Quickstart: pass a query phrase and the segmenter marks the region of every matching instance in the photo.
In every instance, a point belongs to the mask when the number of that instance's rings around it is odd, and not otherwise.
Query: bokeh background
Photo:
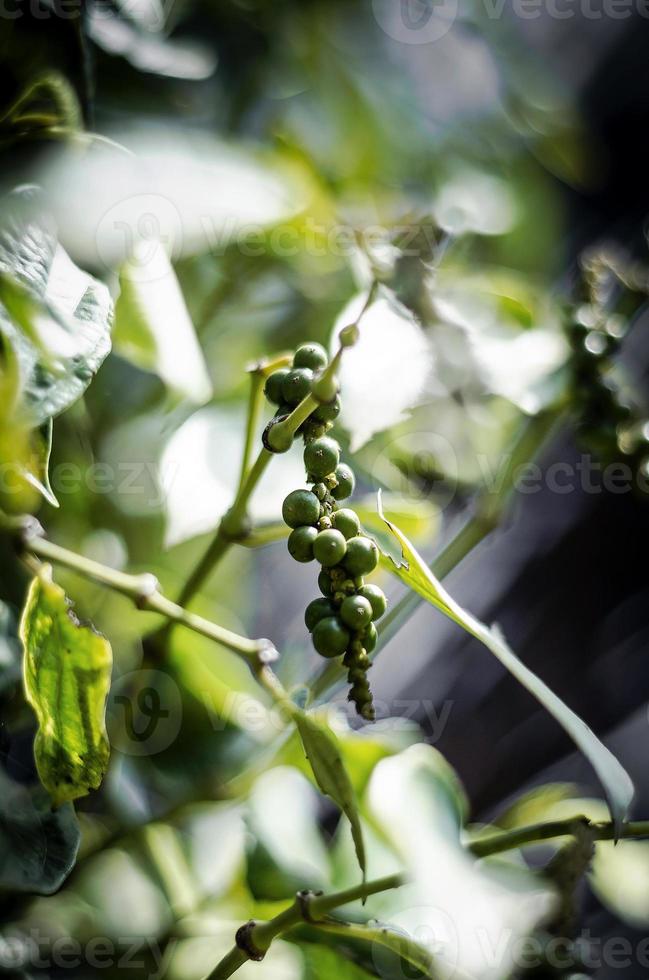
[[[568,3],[510,6],[486,2],[190,0],[87,2],[72,14],[35,0],[0,11],[0,154],[3,187],[41,185],[62,243],[76,263],[128,297],[129,286],[153,308],[159,336],[138,335],[127,299],[117,305],[113,350],[83,400],[55,423],[51,474],[60,509],[44,505],[38,515],[52,537],[113,566],[154,571],[169,594],[177,592],[229,503],[238,473],[250,361],[312,339],[326,344],[368,282],[369,256],[378,269],[395,270],[394,242],[411,233],[411,255],[397,260],[398,294],[420,320],[369,336],[345,370],[340,437],[357,470],[364,518],[377,533],[376,489],[428,559],[450,538],[501,463],[521,422],[555,398],[567,349],[560,322],[561,300],[571,293],[581,251],[604,243],[645,260],[649,19],[640,4]],[[231,714],[238,697],[259,698],[247,672],[233,657],[177,630],[171,662],[155,681],[167,716],[142,754],[124,733],[120,703],[111,701],[114,759],[103,792],[82,804],[83,859],[61,895],[35,902],[10,896],[4,904],[7,922],[33,922],[60,935],[140,933],[166,937],[196,905],[182,874],[161,882],[159,862],[174,877],[172,824],[159,822],[192,800],[194,868],[208,894],[219,891],[251,841],[226,811],[210,808],[247,761],[266,750],[263,726]],[[556,490],[543,481],[537,494],[514,493],[501,522],[448,579],[454,595],[483,619],[500,623],[514,649],[620,756],[636,781],[638,816],[649,810],[646,758],[649,612],[646,549],[649,515],[647,494]],[[468,793],[473,821],[490,822],[516,797],[545,782],[575,783],[584,797],[600,795],[593,776],[552,720],[485,651],[428,607],[421,607],[385,646],[372,673],[383,739],[407,744],[415,721],[456,770]],[[319,667],[301,622],[315,582],[291,562],[281,539],[260,549],[234,549],[197,600],[196,608],[237,630],[272,638],[283,654],[280,673],[286,685],[303,683]],[[583,889],[580,925],[596,934],[641,941],[649,921],[649,855],[643,850],[600,890]],[[154,621],[98,587],[60,573],[79,610],[112,638],[118,695],[141,664],[141,637]],[[283,898],[304,876],[304,862],[273,850],[293,817],[272,817],[279,791],[257,790],[258,832],[246,885],[265,901]],[[9,638],[1,651],[8,675],[0,737],[7,772],[29,772],[32,736],[15,686],[15,650]],[[324,845],[336,828],[333,814],[301,785],[285,789],[293,816],[300,808],[309,882],[326,879]],[[298,452],[277,461],[254,498],[253,517],[264,524],[276,521],[282,496],[302,481]],[[639,406],[646,407],[648,352],[641,309],[622,346],[618,366]],[[584,452],[566,415],[543,447],[541,463],[577,466]],[[0,579],[8,622],[20,607],[26,576],[4,544]],[[171,977],[201,977],[206,963],[187,938],[165,964]],[[644,977],[647,968],[635,961],[592,971],[596,976]],[[305,976],[332,976],[340,966],[308,960]],[[289,955],[272,976],[301,976]],[[159,863],[153,876],[139,864],[143,847]],[[34,118],[16,122],[15,103],[22,98]],[[236,887],[227,921],[246,905]],[[385,579],[390,599],[397,603],[403,588]],[[316,814],[325,836],[313,841]],[[121,843],[92,856],[101,842]]]

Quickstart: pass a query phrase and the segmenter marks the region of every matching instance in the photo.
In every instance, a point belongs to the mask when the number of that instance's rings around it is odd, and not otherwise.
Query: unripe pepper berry
[[[340,456],[340,449],[338,444],[334,439],[325,436],[314,440],[306,445],[304,452],[304,462],[308,473],[317,478],[322,478],[335,471],[338,465]]]
[[[333,422],[338,416],[341,410],[341,403],[340,399],[337,395],[332,402],[326,404],[322,404],[312,413],[312,418],[319,422],[325,423],[328,422]]]
[[[312,635],[314,645],[318,653],[327,658],[333,658],[341,656],[345,651],[350,640],[350,634],[337,617],[331,616],[320,620],[316,625]]]
[[[283,382],[289,373],[289,368],[280,368],[267,377],[264,387],[264,393],[270,402],[276,405],[281,405],[283,399],[282,388]]]
[[[282,393],[284,401],[292,407],[296,406],[300,402],[310,393],[314,375],[312,371],[307,368],[294,368],[287,374],[282,383]]]
[[[318,586],[324,596],[329,597],[333,594],[333,587],[330,575],[326,569],[322,569],[318,577]]]
[[[372,608],[372,619],[377,620],[385,613],[387,606],[387,601],[384,593],[378,586],[370,584],[361,586],[358,590],[358,594],[368,600]]]
[[[334,512],[332,516],[332,520],[333,526],[343,534],[347,540],[359,534],[360,530],[360,520],[353,510],[344,508]]]
[[[288,494],[282,505],[282,514],[284,522],[291,528],[297,528],[301,526],[315,524],[320,518],[321,507],[318,499],[310,490],[298,489]]]
[[[295,368],[302,367],[308,368],[314,371],[320,370],[326,366],[328,362],[328,356],[324,347],[317,343],[307,343],[298,347],[293,358],[293,364]]]
[[[368,600],[359,595],[353,595],[347,597],[343,602],[340,608],[340,617],[345,624],[354,630],[362,630],[370,624],[372,619],[372,608]]]
[[[346,543],[345,539],[341,533],[334,529],[331,529],[320,532],[317,536],[313,545],[313,553],[318,562],[325,567],[331,567],[337,565],[344,558],[346,550]]]
[[[336,610],[328,598],[319,598],[312,601],[306,608],[304,616],[305,625],[311,633],[319,621],[328,617],[335,616]]]
[[[303,526],[293,530],[289,536],[288,541],[288,550],[292,557],[298,562],[305,563],[312,561],[314,557],[314,542],[318,535],[316,528],[309,526]]]
[[[348,498],[353,494],[355,486],[355,477],[351,468],[345,464],[341,464],[336,467],[334,474],[338,484],[331,489],[332,496],[337,500],[342,500]]]
[[[364,632],[362,636],[362,642],[367,653],[371,653],[375,649],[378,639],[378,634],[376,628],[372,622]]]
[[[377,567],[379,559],[378,548],[373,540],[364,536],[358,535],[347,541],[347,551],[344,562],[346,569],[352,577],[365,575],[370,573]]]

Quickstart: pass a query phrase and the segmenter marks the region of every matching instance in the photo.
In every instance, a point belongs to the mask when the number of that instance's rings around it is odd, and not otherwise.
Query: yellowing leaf
[[[35,743],[36,764],[40,779],[57,806],[85,795],[99,786],[108,765],[109,747],[105,726],[105,707],[110,685],[112,654],[110,643],[90,626],[82,625],[77,619],[63,590],[51,580],[51,567],[45,565],[31,583],[20,625],[20,636],[24,649],[24,680],[26,696],[37,716],[38,728]]]
[[[385,522],[401,545],[404,562],[400,565],[389,559],[393,571],[413,590],[485,645],[517,680],[530,692],[564,729],[591,764],[598,776],[606,794],[613,821],[618,832],[627,813],[634,794],[633,784],[626,770],[583,720],[564,703],[544,682],[522,663],[511,649],[497,626],[488,627],[458,604],[447,592],[407,538],[397,527],[384,517]],[[381,503],[379,498],[379,509],[382,514]]]

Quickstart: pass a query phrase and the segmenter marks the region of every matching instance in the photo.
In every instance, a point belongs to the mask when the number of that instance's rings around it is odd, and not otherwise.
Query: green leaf
[[[399,980],[405,975],[413,979],[417,977],[433,979],[441,975],[435,968],[433,956],[430,951],[410,937],[407,933],[387,924],[367,925],[352,923],[336,923],[331,921],[317,928],[329,934],[343,938],[346,946],[358,947],[362,956],[363,947],[370,947],[372,964],[378,968],[379,974],[385,980]],[[404,966],[409,969],[404,973]]]
[[[64,76],[52,70],[36,77],[29,82],[14,101],[0,117],[0,124],[3,129],[14,132],[17,139],[25,136],[26,131],[42,129],[46,132],[54,126],[63,126],[71,130],[80,130],[83,125],[82,113],[74,90]]]
[[[212,394],[212,386],[201,349],[173,268],[162,245],[154,241],[148,240],[141,243],[133,258],[122,267],[120,274],[120,294],[116,304],[113,338],[116,350],[140,368],[156,372],[171,391],[198,404],[208,401]]]
[[[366,870],[366,857],[357,800],[351,780],[344,763],[340,747],[334,734],[313,716],[296,709],[293,717],[307,757],[319,788],[337,804],[350,821],[356,856],[364,878]]]
[[[384,516],[384,521],[401,544],[403,563],[399,565],[390,559],[391,569],[406,585],[484,644],[523,686],[530,692],[564,729],[594,768],[604,789],[614,823],[618,833],[625,818],[634,795],[634,787],[629,775],[616,758],[603,744],[581,718],[564,703],[546,684],[521,662],[508,645],[497,626],[488,627],[461,607],[446,591],[405,535]],[[379,509],[382,514],[381,503],[379,494]]]
[[[58,508],[59,504],[50,484],[49,475],[49,463],[52,449],[53,427],[53,422],[51,418],[38,429],[33,431],[31,441],[33,449],[30,460],[31,466],[24,469],[24,476],[27,482],[38,491],[51,506]]]
[[[71,871],[75,861],[80,841],[80,831],[72,805],[67,804],[53,812],[50,799],[40,786],[31,787],[15,781],[0,770],[0,890],[25,892],[49,895],[58,889]]]
[[[322,945],[317,945],[313,943],[305,943],[300,945],[304,958],[304,974],[302,980],[321,980],[328,977],[334,977],[338,980],[367,980],[374,975],[343,956],[340,952]]]
[[[20,635],[24,649],[24,679],[27,699],[35,711],[39,726],[35,742],[35,758],[40,779],[56,805],[83,796],[100,785],[108,764],[109,747],[105,726],[105,707],[110,685],[112,654],[109,642],[90,626],[82,625],[73,613],[64,591],[52,581],[50,567],[45,565],[31,582],[20,626]]]
[[[66,409],[82,395],[110,349],[111,299],[105,286],[77,268],[57,241],[55,232],[44,211],[38,192],[33,188],[20,188],[3,199],[3,217],[0,223],[0,333],[13,349],[20,374],[22,403],[20,407],[21,421],[35,428]]]

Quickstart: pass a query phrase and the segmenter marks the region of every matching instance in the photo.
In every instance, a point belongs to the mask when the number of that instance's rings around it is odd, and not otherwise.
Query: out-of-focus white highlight
[[[454,235],[459,235],[469,232],[485,235],[498,235],[507,232],[513,225],[516,219],[516,208],[514,198],[506,183],[499,179],[474,170],[462,169],[442,185],[434,203],[433,213],[440,226],[446,231]]]
[[[551,911],[555,900],[549,888],[524,869],[502,865],[498,870],[476,863],[460,844],[458,818],[444,761],[428,746],[419,743],[397,756],[379,762],[372,775],[368,790],[368,803],[374,820],[391,841],[404,861],[415,884],[403,895],[408,904],[397,914],[390,915],[390,922],[429,947],[435,956],[440,977],[479,977],[483,980],[496,980],[509,975],[513,967],[512,956],[517,940],[530,934]]]
[[[116,350],[141,367],[155,371],[170,389],[182,397],[199,404],[209,400],[212,394],[212,387],[200,346],[174,271],[161,243],[151,240],[138,242],[132,258],[122,267],[120,278],[130,317],[137,320],[138,331],[130,330],[127,315],[123,331],[119,328],[114,337]]]
[[[111,132],[113,143],[93,142],[82,155],[77,149],[59,148],[48,157],[37,179],[48,191],[61,238],[73,254],[87,264],[114,270],[132,255],[134,246],[142,239],[160,240],[171,258],[208,252],[216,257],[244,231],[258,231],[294,214],[301,207],[295,188],[274,170],[270,158],[260,163],[251,148],[235,147],[198,131],[171,127],[143,126],[141,131]]]
[[[341,423],[350,433],[351,452],[358,450],[375,434],[400,422],[423,394],[432,366],[432,352],[430,344],[419,325],[407,311],[382,297],[373,302],[361,318],[358,344],[344,352],[340,373],[342,400]],[[367,294],[359,294],[349,302],[337,319],[333,329],[332,348],[336,347],[337,336],[344,327],[357,319],[367,298]]]
[[[163,452],[160,463],[159,476],[167,514],[165,544],[169,547],[195,536],[213,530],[234,499],[240,470],[245,418],[240,411],[209,407],[198,411],[187,420],[170,439]],[[255,521],[276,520],[285,496],[292,490],[305,484],[305,474],[299,453],[288,453],[274,459],[258,485],[249,508],[250,515]]]

